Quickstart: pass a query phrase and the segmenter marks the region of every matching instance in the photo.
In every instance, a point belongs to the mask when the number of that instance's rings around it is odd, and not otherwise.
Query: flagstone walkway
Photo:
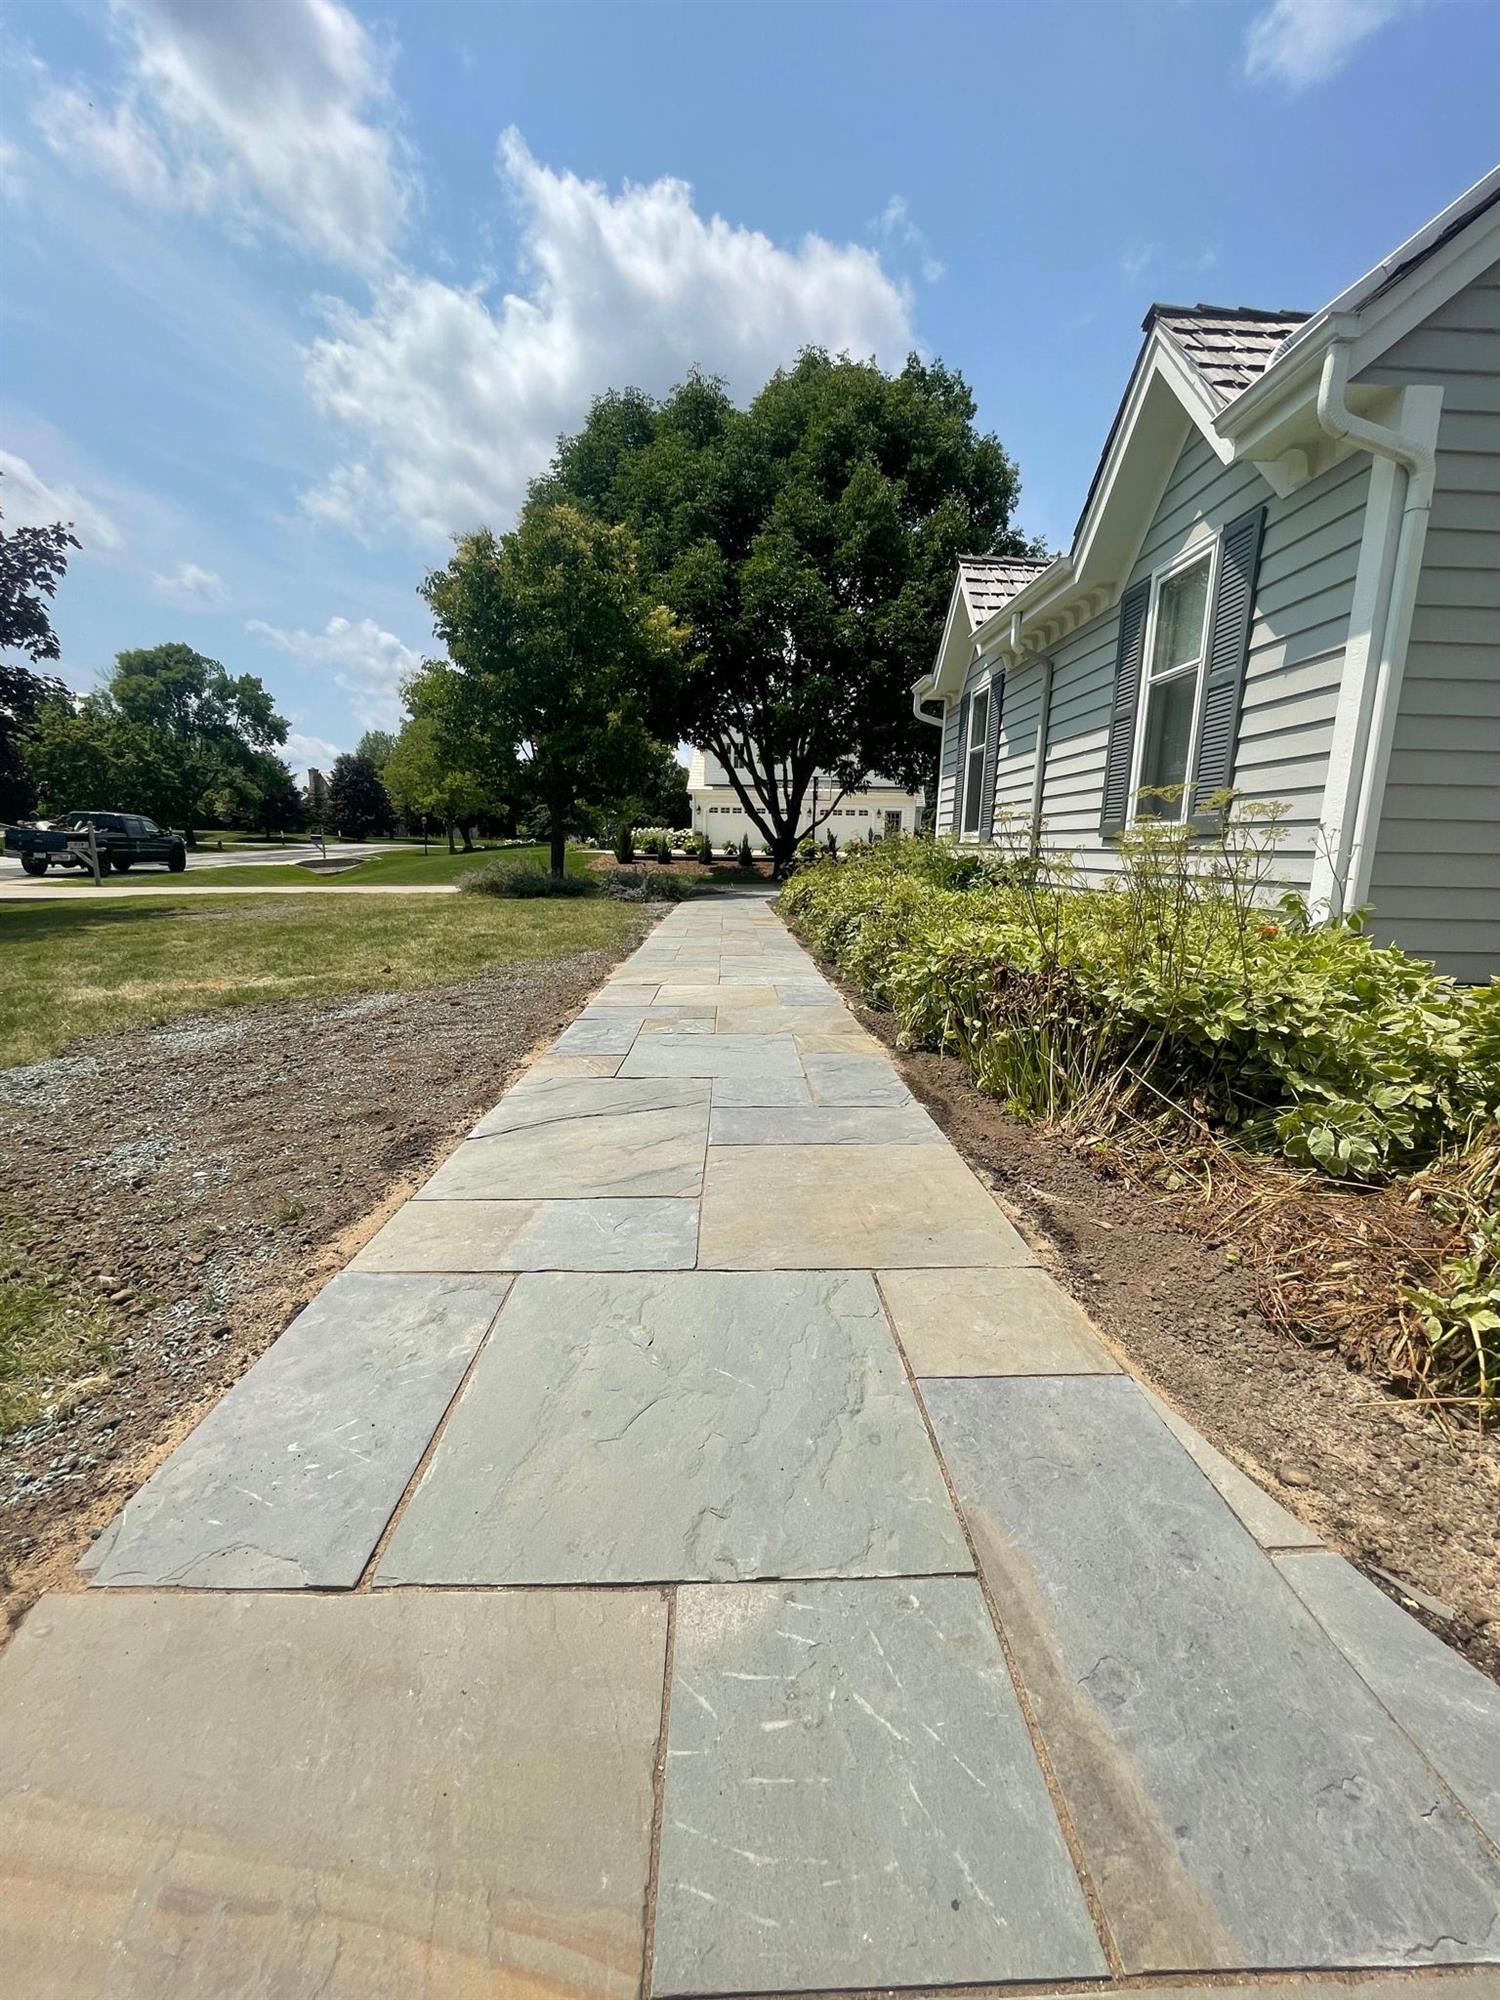
[[[1042,1991],[1097,1991],[1128,1975],[1202,1974],[1176,2000],[1237,1992],[1215,1974],[1381,1968],[1360,1999],[1496,2000],[1500,1961],[1500,1697],[1125,1374],[760,897],[679,907],[138,1493],[91,1554],[92,1588],[43,1600],[0,1662],[0,1990],[32,2000],[272,2000],[755,1994],[1033,1982]],[[1255,1984],[1264,1996],[1348,1991],[1316,1978]]]

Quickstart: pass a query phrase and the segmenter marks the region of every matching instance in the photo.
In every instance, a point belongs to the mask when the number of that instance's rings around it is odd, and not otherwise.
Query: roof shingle
[[[1269,312],[1248,308],[1225,308],[1202,304],[1186,307],[1153,305],[1144,323],[1145,331],[1160,328],[1195,369],[1221,405],[1228,403],[1264,373],[1281,344],[1310,316],[1298,311]]]
[[[960,579],[972,626],[976,629],[1012,598],[1050,563],[1052,559],[1003,556],[961,556],[959,560]]]

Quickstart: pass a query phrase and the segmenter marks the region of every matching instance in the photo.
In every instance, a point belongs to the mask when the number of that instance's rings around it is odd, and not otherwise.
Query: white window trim
[[[1153,685],[1195,673],[1197,682],[1183,791],[1175,817],[1164,808],[1146,816],[1162,825],[1183,825],[1189,816],[1203,714],[1214,609],[1222,547],[1222,532],[1200,541],[1152,573],[1152,589],[1144,635],[1128,801],[1128,822],[1133,825],[1138,817],[1149,696]],[[1154,678],[1151,673],[1162,588],[1176,577],[1203,561],[1207,556],[1209,568],[1202,634],[1198,659],[1194,667],[1184,666]]]
[[[959,764],[957,794],[955,802],[955,830],[960,840],[980,842],[982,837],[979,823],[983,812],[983,769],[984,741],[975,742],[975,705],[981,693],[986,696],[985,731],[988,732],[990,704],[993,700],[996,676],[993,670],[982,682],[977,680],[970,690],[965,742]],[[977,750],[981,755],[980,778],[979,815],[972,830],[966,825],[970,757]]]

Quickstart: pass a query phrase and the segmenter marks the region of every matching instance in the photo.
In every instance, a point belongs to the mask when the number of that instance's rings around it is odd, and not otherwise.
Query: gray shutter
[[[978,834],[983,841],[991,841],[993,837],[998,756],[998,743],[1006,681],[1004,673],[998,670],[992,673],[989,685],[990,695]]]
[[[1101,831],[1105,836],[1123,831],[1130,814],[1129,786],[1134,752],[1135,723],[1143,661],[1144,634],[1151,589],[1149,578],[1128,590],[1120,600],[1118,640],[1110,730],[1104,777]]]
[[[1254,600],[1257,568],[1266,510],[1260,505],[1230,522],[1224,529],[1210,629],[1206,683],[1191,797],[1190,826],[1201,833],[1217,831],[1220,814],[1202,810],[1200,802],[1230,786]]]
[[[963,806],[967,765],[967,733],[970,696],[966,688],[959,701],[955,742],[955,768],[951,831],[956,836],[961,834],[963,822]]]

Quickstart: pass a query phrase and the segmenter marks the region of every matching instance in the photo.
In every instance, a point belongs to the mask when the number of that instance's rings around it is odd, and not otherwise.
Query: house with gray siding
[[[1500,974],[1500,167],[1318,313],[1156,305],[1069,550],[1046,563],[982,557],[962,561],[935,665],[913,690],[915,713],[941,730],[936,830],[960,841],[1067,851],[1087,882],[1105,883],[1118,864],[1118,835],[1145,813],[1212,831],[1211,799],[1226,790],[1283,808],[1277,874],[1321,915],[1370,906],[1375,933],[1467,981]]]

